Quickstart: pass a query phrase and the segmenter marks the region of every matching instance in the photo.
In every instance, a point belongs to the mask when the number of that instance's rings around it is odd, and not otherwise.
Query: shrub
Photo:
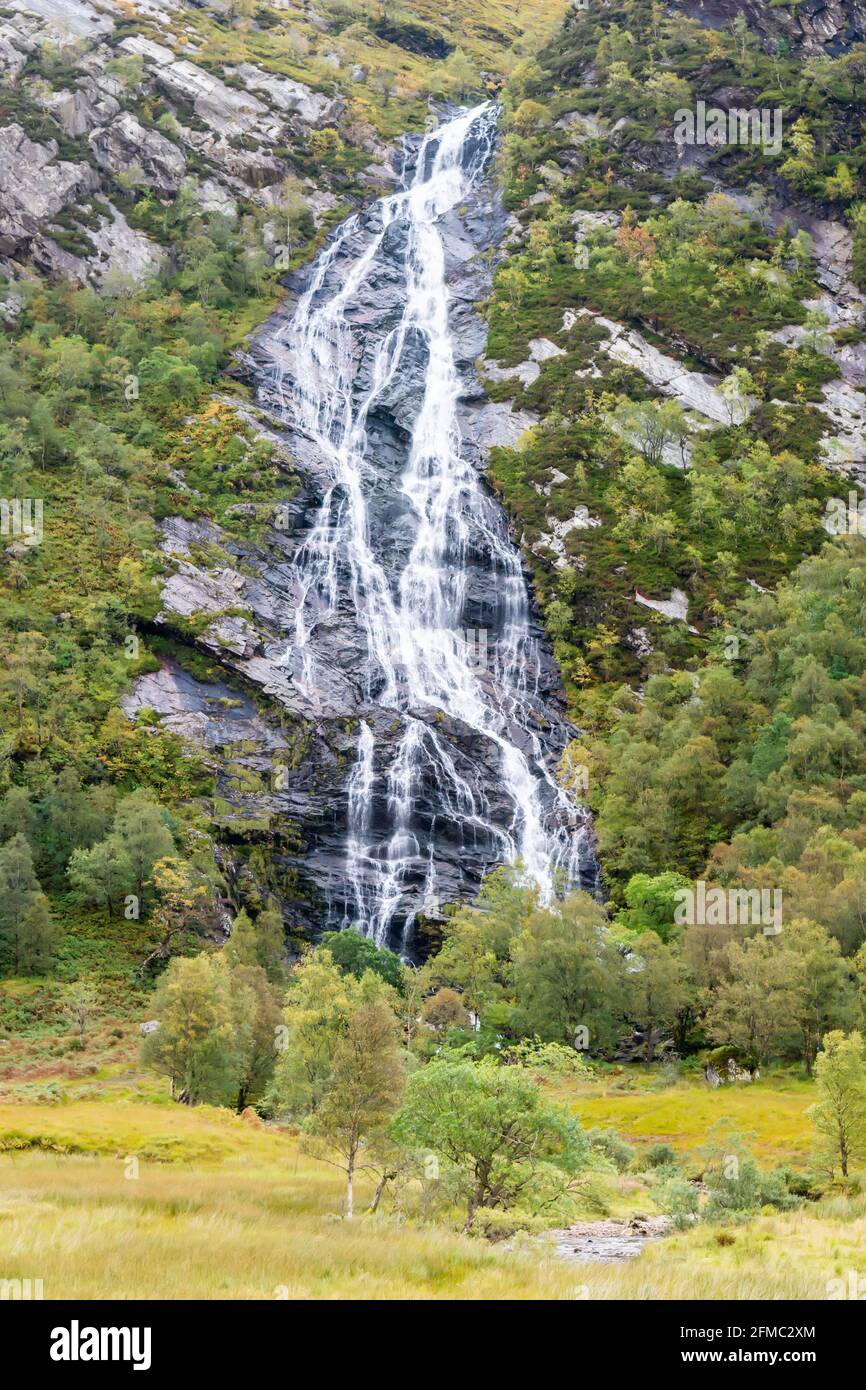
[[[700,1194],[697,1187],[684,1178],[674,1177],[663,1184],[654,1194],[655,1201],[663,1213],[670,1217],[676,1229],[681,1230],[692,1224],[698,1215]]]
[[[677,1155],[675,1150],[669,1145],[664,1142],[650,1146],[643,1155],[643,1161],[646,1167],[651,1168],[672,1167],[677,1165]]]
[[[601,1154],[611,1162],[619,1173],[626,1171],[635,1158],[635,1150],[630,1146],[613,1130],[595,1128],[587,1131],[586,1136],[591,1148],[596,1152]]]

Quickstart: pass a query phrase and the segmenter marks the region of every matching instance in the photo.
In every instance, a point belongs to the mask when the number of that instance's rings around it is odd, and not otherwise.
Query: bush
[[[649,1147],[643,1155],[643,1161],[645,1166],[652,1169],[664,1167],[676,1167],[678,1160],[676,1152],[669,1144],[659,1143]]]
[[[595,1128],[586,1131],[586,1137],[592,1149],[609,1160],[620,1173],[626,1171],[635,1158],[635,1150],[629,1145],[613,1130]]]
[[[654,1194],[655,1201],[662,1212],[670,1217],[677,1230],[685,1229],[697,1219],[699,1207],[699,1190],[695,1185],[680,1177],[675,1177],[664,1183]]]
[[[731,1045],[724,1045],[707,1052],[704,1058],[704,1067],[712,1066],[722,1074],[726,1073],[729,1061],[733,1061],[742,1070],[755,1071],[758,1066],[758,1058],[754,1051]]]

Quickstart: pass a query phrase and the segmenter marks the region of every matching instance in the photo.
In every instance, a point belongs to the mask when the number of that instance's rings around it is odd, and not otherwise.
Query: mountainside
[[[256,1160],[226,1208],[238,1242],[288,1143],[296,1166],[289,1222],[304,1208],[299,1250],[336,1199],[318,1163],[341,1170],[347,1220],[360,1196],[395,1219],[358,1257],[365,1272],[435,1222],[455,1229],[416,1248],[474,1271],[467,1239],[555,1236],[557,1260],[639,1251],[659,1299],[700,1271],[707,1297],[736,1298],[738,1270],[762,1296],[815,1297],[857,1254],[866,1137],[866,555],[866,5],[830,0],[460,0],[445,12],[429,0],[10,0],[0,14],[0,959],[0,1147],[193,1165]],[[528,1245],[512,1267],[520,1293],[564,1286]],[[203,1265],[196,1276],[208,1297],[261,1296],[259,1268],[217,1283]],[[803,1276],[762,1263],[765,1240],[803,1241]],[[605,1260],[592,1296],[647,1296]],[[341,1273],[308,1278],[297,1261],[298,1298],[344,1287]],[[497,1251],[484,1287],[508,1289],[509,1254]],[[113,1178],[100,1167],[87,1201],[101,1211]],[[147,1190],[170,1208],[184,1184],[173,1176]],[[135,1291],[167,1286],[150,1270]]]
[[[720,27],[728,8],[610,6],[576,14],[513,91],[505,152],[514,254],[499,274],[491,314],[487,388],[538,422],[517,451],[495,451],[491,475],[521,527],[576,721],[594,736],[572,752],[589,781],[603,859],[615,896],[637,872],[701,872],[716,840],[749,833],[747,882],[774,883],[834,827],[859,847],[858,791],[864,767],[848,735],[861,717],[854,689],[863,671],[856,623],[846,657],[787,626],[789,605],[801,609],[822,574],[850,574],[845,588],[826,602],[843,609],[859,568],[858,519],[835,521],[862,478],[864,409],[862,151],[859,111],[866,91],[856,12],[798,8],[738,6],[734,28]],[[827,531],[850,535],[774,600],[763,595],[827,539]],[[829,684],[816,704],[803,705],[804,672]],[[826,901],[808,909],[828,926],[843,931]],[[730,125],[730,111],[761,119]],[[741,21],[760,9],[759,32]],[[741,851],[728,874],[745,873]]]

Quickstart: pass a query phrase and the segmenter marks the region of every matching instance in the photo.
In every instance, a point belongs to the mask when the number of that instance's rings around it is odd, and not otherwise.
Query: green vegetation
[[[73,1296],[264,1297],[574,1297],[575,1274],[550,1258],[547,1231],[580,1218],[664,1213],[675,1232],[626,1269],[580,1267],[589,1297],[825,1297],[831,1281],[863,1266],[866,1141],[866,761],[866,548],[860,536],[826,542],[824,507],[841,490],[822,392],[862,330],[815,307],[822,282],[810,236],[771,214],[769,189],[848,222],[854,238],[852,274],[866,288],[866,150],[856,114],[866,98],[866,47],[808,62],[736,25],[713,31],[647,0],[573,10],[549,43],[564,4],[467,3],[445,16],[428,0],[367,6],[343,0],[268,9],[237,0],[218,16],[201,9],[166,16],[167,33],[233,87],[245,62],[344,100],[340,115],[275,153],[293,172],[228,215],[201,208],[203,161],[187,145],[189,177],[163,197],[135,164],[108,178],[113,203],[166,254],[149,284],[109,275],[100,292],[31,273],[13,287],[22,304],[0,358],[0,494],[44,501],[44,543],[5,549],[0,574],[0,1163],[16,1183],[3,1217],[14,1256],[6,1278],[38,1268]],[[144,711],[130,720],[120,707],[133,679],[171,657],[208,679],[198,617],[153,636],[163,572],[156,525],[169,514],[239,532],[236,501],[289,501],[297,485],[290,460],[248,422],[245,387],[225,384],[232,352],[279,300],[281,278],[312,256],[335,221],[368,197],[381,138],[424,126],[428,98],[475,99],[503,88],[502,179],[513,222],[489,303],[488,357],[504,369],[539,360],[524,380],[493,370],[489,394],[537,416],[516,446],[492,451],[490,475],[522,538],[577,729],[559,774],[593,808],[606,901],[579,892],[544,907],[516,869],[490,875],[474,903],[449,907],[429,959],[418,970],[351,930],[287,951],[281,903],[294,870],[273,867],[271,850],[294,829],[236,823],[208,760]],[[745,105],[781,107],[786,135],[777,152],[739,144],[711,152],[704,171],[674,157],[674,113],[727,88]],[[37,50],[4,100],[4,115],[70,160],[87,157],[83,141],[58,132],[39,97],[77,76],[62,54]],[[171,143],[208,128],[194,110],[148,90],[143,60],[125,54],[108,65],[128,111]],[[217,866],[216,839],[248,832],[257,885],[223,930],[237,884]],[[706,415],[664,395],[635,364],[654,351],[672,359],[710,403]],[[89,256],[107,203],[95,197],[51,226],[64,253]],[[684,594],[679,618],[637,605]],[[259,775],[237,761],[232,781],[251,790]],[[235,135],[233,153],[255,160],[258,142]],[[165,38],[150,20],[135,18],[128,31]],[[292,759],[306,746],[302,727],[287,731]],[[309,179],[330,203],[314,215]],[[717,911],[690,911],[698,888]]]

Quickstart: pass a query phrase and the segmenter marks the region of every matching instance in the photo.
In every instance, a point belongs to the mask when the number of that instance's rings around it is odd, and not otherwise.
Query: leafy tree
[[[517,1021],[523,1032],[537,1035],[544,1040],[559,1041],[603,1050],[617,1039],[624,1015],[625,966],[622,957],[606,931],[607,922],[604,912],[587,893],[574,893],[556,911],[536,910],[512,945],[513,984],[517,1005]]]
[[[690,989],[686,970],[681,957],[652,930],[643,933],[636,939],[630,961],[631,968],[628,979],[628,1002],[629,1014],[646,1039],[645,1058],[648,1063],[653,1061],[658,1036],[671,1029],[690,995]]]
[[[57,941],[57,929],[51,917],[48,901],[41,888],[33,867],[32,853],[28,842],[21,833],[13,836],[0,850],[0,965],[5,971],[20,974],[45,973],[51,966]]]
[[[421,1013],[422,1022],[441,1038],[450,1028],[464,1029],[469,1026],[470,1018],[460,994],[449,988],[443,987],[424,1001]]]
[[[265,1094],[272,1080],[276,1056],[275,1045],[282,1016],[278,998],[263,968],[255,964],[238,964],[230,970],[230,985],[233,1002],[235,1031],[240,1050],[241,1060],[236,1106],[238,1112]]]
[[[5,794],[0,802],[0,840],[5,840],[16,834],[22,834],[32,845],[36,820],[36,813],[29,790],[25,787],[12,786]]]
[[[850,1163],[866,1156],[866,1047],[862,1034],[855,1031],[846,1036],[841,1030],[833,1030],[823,1038],[823,1049],[816,1058],[814,1069],[818,1100],[808,1111],[820,1138],[822,1150],[833,1170],[838,1163],[843,1178],[848,1178]]]
[[[110,920],[116,900],[122,895],[131,893],[136,883],[134,869],[119,837],[111,836],[89,849],[79,848],[74,850],[68,866],[68,875],[74,893],[81,901],[103,904]]]
[[[395,989],[401,991],[403,987],[403,966],[399,956],[387,948],[379,946],[370,938],[352,927],[342,931],[324,933],[318,945],[329,952],[333,961],[342,971],[350,973],[359,978],[368,970],[378,975]]]
[[[511,119],[516,130],[525,135],[531,132],[542,128],[550,124],[550,114],[546,107],[537,101],[530,99],[524,99],[516,109]]]
[[[805,117],[799,117],[791,127],[788,142],[792,152],[781,166],[779,171],[782,176],[796,186],[801,188],[808,187],[816,167],[816,143]]]
[[[732,941],[724,948],[723,955],[727,977],[720,982],[709,1008],[707,1022],[710,1034],[718,1043],[731,1045],[752,1054],[762,1063],[784,1047],[785,1039],[790,1039],[792,1024],[797,1015],[800,961],[794,953],[785,949],[779,938],[757,935],[742,942]]]
[[[239,1038],[230,971],[219,956],[204,953],[191,958],[177,958],[171,961],[156,990],[153,1010],[161,1026],[145,1038],[142,1045],[142,1060],[169,1077],[172,1098],[183,1104],[207,1103],[232,1106],[236,1103],[245,1068],[243,1036]]]
[[[670,870],[659,875],[639,874],[633,875],[626,886],[624,893],[626,908],[617,914],[616,924],[634,933],[652,931],[665,942],[676,931],[674,915],[679,891],[693,886],[691,881],[683,875]]]
[[[119,801],[113,824],[113,831],[125,856],[132,866],[137,895],[143,901],[145,885],[157,860],[173,857],[175,849],[174,840],[166,821],[165,812],[145,789],[140,789]]]
[[[252,920],[245,909],[241,909],[232,922],[231,932],[223,950],[226,959],[231,967],[242,966],[252,967],[260,965],[256,932]]]
[[[103,784],[84,788],[74,767],[64,767],[39,801],[39,837],[40,867],[44,867],[48,880],[60,885],[72,855],[79,848],[91,846],[105,834],[111,821],[116,801],[116,790]]]
[[[856,987],[849,964],[842,957],[839,942],[817,924],[798,917],[785,927],[785,947],[800,958],[801,968],[797,991],[797,1019],[802,1032],[804,1061],[807,1073],[812,1074],[822,1036],[834,1030],[850,1028],[856,1020]]]
[[[587,1144],[574,1118],[546,1102],[536,1083],[519,1067],[502,1067],[491,1058],[475,1063],[445,1057],[436,1059],[410,1077],[403,1105],[391,1128],[399,1142],[430,1151],[453,1169],[459,1191],[466,1204],[465,1230],[470,1231],[481,1209],[568,1210],[578,1174],[587,1166]]]
[[[646,90],[657,116],[664,120],[670,119],[678,109],[690,107],[692,102],[692,92],[689,82],[673,73],[658,71],[652,75],[646,85]]]
[[[663,461],[665,450],[672,445],[682,447],[688,439],[689,431],[683,411],[675,401],[656,402],[652,401],[641,402],[625,401],[611,415],[612,428],[631,446],[639,450],[648,464],[657,465]]]
[[[153,866],[151,879],[157,895],[157,903],[151,920],[157,935],[157,944],[142,964],[141,973],[155,960],[165,961],[171,955],[176,939],[181,933],[200,931],[210,920],[213,895],[212,886],[200,871],[188,862],[173,856],[159,859]]]
[[[295,1118],[302,1118],[316,1111],[328,1089],[336,1048],[347,1031],[350,1017],[361,1005],[379,999],[390,1001],[394,994],[380,977],[368,971],[359,979],[338,969],[328,951],[321,949],[307,953],[291,971],[285,1004],[283,1028],[271,1094],[275,1110]]]
[[[397,1108],[405,1082],[405,1062],[399,1039],[399,1026],[392,1007],[380,996],[362,1003],[350,1014],[345,1031],[334,1048],[327,1085],[318,1107],[305,1123],[305,1130],[314,1152],[342,1169],[346,1175],[346,1218],[351,1219],[354,1213],[354,1175],[364,1164],[364,1156],[375,1134],[382,1129]]]
[[[510,975],[509,958],[512,944],[538,902],[534,889],[527,887],[512,870],[496,870],[485,880],[474,904],[459,908],[445,925],[442,947],[438,954],[425,964],[421,973],[425,987],[446,985],[460,991],[469,1010],[482,1015],[487,1007],[505,999]]]

